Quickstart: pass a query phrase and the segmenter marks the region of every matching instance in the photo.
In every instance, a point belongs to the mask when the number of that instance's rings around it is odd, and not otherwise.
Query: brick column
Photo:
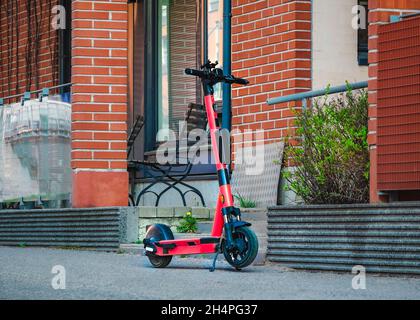
[[[128,178],[126,158],[127,118],[128,49],[127,33],[128,23],[127,0],[91,1],[72,0],[72,83],[72,149],[73,195],[72,201],[74,207],[125,206],[128,202]]]
[[[374,203],[387,201],[387,197],[381,196],[378,195],[377,180],[377,155],[376,148],[377,104],[377,81],[378,59],[377,49],[378,41],[378,26],[382,24],[387,24],[390,20],[390,16],[412,13],[420,10],[420,0],[406,0],[402,1],[386,0],[369,0],[369,86],[369,129],[368,142],[370,146],[370,202]]]
[[[249,79],[251,85],[244,87],[234,87],[232,95],[233,129],[265,130],[265,142],[270,143],[278,140],[287,135],[287,131],[293,120],[293,115],[287,104],[267,105],[267,99],[311,90],[311,0],[296,1],[292,0],[248,1],[234,0],[232,11],[232,67],[234,75]]]

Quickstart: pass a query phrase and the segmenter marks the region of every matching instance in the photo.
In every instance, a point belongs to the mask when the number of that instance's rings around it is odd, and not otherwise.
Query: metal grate
[[[119,247],[123,224],[119,221],[125,219],[121,212],[121,208],[97,208],[93,209],[69,209],[47,210],[9,210],[1,211],[0,216],[0,245],[17,246],[70,247],[75,247],[104,250],[117,250]]]
[[[257,207],[264,207],[276,205],[279,187],[279,183],[284,147],[284,142],[264,145],[264,152],[260,153],[252,147],[240,148],[236,154],[235,167],[232,176],[231,186],[234,195],[239,195],[243,197],[256,202]],[[250,164],[246,160],[255,157],[257,164],[257,168],[254,164]],[[242,154],[244,156],[237,156]]]
[[[370,205],[325,205],[309,206],[275,207],[269,208],[268,219],[268,249],[267,256],[269,261],[276,262],[295,269],[338,271],[350,272],[355,265],[361,265],[365,267],[367,272],[406,274],[420,274],[420,203],[404,203],[406,204]]]

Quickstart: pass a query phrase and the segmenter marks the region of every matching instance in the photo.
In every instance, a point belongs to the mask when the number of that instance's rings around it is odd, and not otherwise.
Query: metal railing
[[[416,13],[407,14],[399,16],[403,19],[416,17],[419,16],[420,16],[420,12],[416,12]]]
[[[0,99],[0,106],[2,106],[5,102],[5,100],[8,100],[16,98],[22,97],[24,101],[29,100],[33,94],[41,93],[41,96],[48,96],[50,91],[52,90],[59,89],[66,87],[72,86],[72,83],[65,83],[67,84],[63,84],[46,88],[41,89],[22,93],[8,96],[1,98]]]
[[[349,89],[354,90],[366,88],[369,86],[367,80],[362,82],[350,83],[343,85],[328,88],[320,90],[309,91],[295,94],[289,95],[282,97],[278,97],[267,100],[267,104],[270,105],[295,101],[302,101],[302,106],[304,109],[307,105],[307,99],[313,98],[321,96],[339,93],[345,92],[349,90]]]

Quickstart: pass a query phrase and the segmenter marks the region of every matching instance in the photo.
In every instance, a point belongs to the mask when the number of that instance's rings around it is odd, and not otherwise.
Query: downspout
[[[223,7],[223,69],[225,74],[232,74],[231,61],[231,20],[232,16],[231,11],[231,0],[224,0]],[[231,84],[223,83],[223,100],[222,123],[222,129],[227,129],[230,133],[231,127]]]
[[[197,33],[200,29],[200,35],[199,33],[200,39],[200,50],[198,55],[197,53],[197,58],[196,64],[197,68],[206,63],[208,59],[208,16],[207,11],[208,9],[207,4],[208,6],[207,0],[197,0],[198,15],[197,26]],[[196,101],[198,104],[203,103],[203,99],[201,87],[202,87],[201,81],[197,77],[196,86],[198,95]]]
[[[203,27],[202,32],[203,32],[202,39],[203,55],[202,60],[202,64],[206,63],[208,59],[208,2],[207,0],[203,0],[202,5],[202,23]],[[201,87],[201,82],[200,84],[200,89]]]

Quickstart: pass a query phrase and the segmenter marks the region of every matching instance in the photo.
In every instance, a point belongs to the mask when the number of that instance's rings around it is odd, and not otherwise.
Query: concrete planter
[[[268,217],[268,251],[267,256],[269,261],[282,264],[288,267],[299,269],[314,270],[343,271],[350,272],[355,265],[363,265],[368,272],[381,273],[414,274],[420,274],[420,203],[396,203],[383,205],[328,205],[273,207],[269,208]]]

